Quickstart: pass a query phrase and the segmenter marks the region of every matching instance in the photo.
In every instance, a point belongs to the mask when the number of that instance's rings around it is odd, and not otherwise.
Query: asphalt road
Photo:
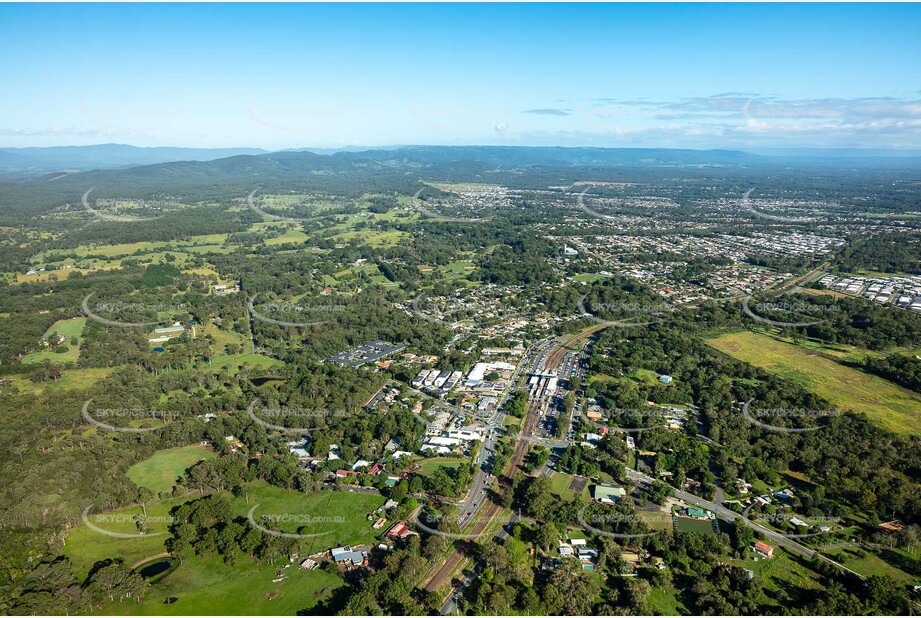
[[[688,503],[713,512],[717,517],[726,521],[733,522],[740,520],[754,530],[762,534],[773,542],[802,556],[811,559],[816,552],[781,534],[749,520],[737,513],[717,503],[705,500],[682,490],[675,489],[674,493],[676,497]],[[651,483],[655,480],[647,475],[631,469],[627,469],[626,474],[631,480]]]

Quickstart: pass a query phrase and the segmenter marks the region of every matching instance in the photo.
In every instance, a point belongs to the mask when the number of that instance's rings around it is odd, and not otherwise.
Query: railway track
[[[544,364],[544,370],[553,371],[557,369],[563,358],[567,353],[573,350],[579,349],[579,344],[592,336],[596,333],[608,327],[610,324],[597,324],[571,337],[554,350],[547,359]]]
[[[443,565],[425,585],[424,589],[430,592],[436,592],[449,582],[457,568],[467,560],[462,550],[458,549],[450,556]],[[512,491],[512,481],[528,450],[530,443],[526,440],[518,440],[516,444],[510,459],[502,473],[500,483],[504,491]],[[488,501],[482,508],[482,514],[470,530],[469,536],[479,535],[487,528],[501,507],[493,501]],[[521,430],[521,436],[531,436],[537,424],[539,417],[538,410],[539,404],[535,402],[530,405]]]
[[[462,550],[458,548],[428,581],[423,587],[430,592],[435,592],[450,582],[457,568],[467,560]],[[545,363],[545,369],[556,369],[567,352],[602,329],[606,328],[608,324],[599,324],[573,336],[555,349],[550,355]],[[529,440],[518,439],[511,457],[503,471],[500,482],[503,491],[511,491],[512,481],[531,444]],[[492,501],[487,501],[481,508],[481,514],[468,533],[472,537],[483,533],[500,510],[500,506]],[[540,399],[530,402],[519,436],[525,438],[532,436],[540,421]]]

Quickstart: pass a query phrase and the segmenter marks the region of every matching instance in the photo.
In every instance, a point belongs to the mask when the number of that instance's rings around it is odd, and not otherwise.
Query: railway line
[[[511,491],[512,481],[529,449],[541,418],[540,412],[543,398],[539,397],[530,400],[511,458],[502,472],[498,487],[503,491]],[[544,371],[556,370],[568,352],[578,348],[580,344],[602,329],[607,328],[610,324],[598,324],[576,334],[558,345],[548,356],[544,364]],[[436,592],[450,582],[455,572],[468,559],[461,548],[457,548],[423,587],[430,592]],[[490,500],[481,506],[479,515],[468,533],[468,537],[475,538],[486,530],[502,507]]]
[[[596,333],[610,326],[610,324],[602,323],[593,326],[571,337],[555,349],[548,357],[544,365],[544,369],[548,371],[555,371],[559,366],[563,358],[568,352],[578,349],[580,346],[576,345],[588,339]]]
[[[424,589],[430,592],[435,592],[450,582],[451,578],[458,567],[467,559],[460,547],[446,561],[442,566],[425,585]],[[526,440],[517,440],[512,455],[499,480],[499,486],[502,491],[512,491],[512,481],[528,450],[530,442]],[[481,507],[481,513],[467,535],[473,538],[483,533],[497,513],[502,509],[499,505],[490,500]],[[520,432],[521,437],[531,436],[539,420],[539,402],[535,401],[530,404]]]

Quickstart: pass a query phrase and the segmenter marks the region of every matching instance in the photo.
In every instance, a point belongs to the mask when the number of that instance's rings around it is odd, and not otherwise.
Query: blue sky
[[[537,4],[485,5],[175,5],[1,5],[0,13],[0,147],[115,143],[206,147],[247,146],[270,148],[365,146],[404,144],[485,144],[759,148],[796,146],[824,147],[921,148],[921,7],[915,5],[802,4],[798,5]]]

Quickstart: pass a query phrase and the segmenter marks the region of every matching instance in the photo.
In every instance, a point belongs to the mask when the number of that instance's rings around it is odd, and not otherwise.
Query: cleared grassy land
[[[647,601],[653,608],[657,609],[659,614],[668,616],[687,615],[690,613],[685,606],[677,599],[675,591],[671,589],[667,591],[656,587],[650,591]]]
[[[701,520],[682,517],[678,517],[676,524],[678,531],[686,533],[695,533],[703,535],[711,534],[715,534],[712,521],[710,520]]]
[[[337,243],[347,243],[353,240],[357,239],[361,244],[373,247],[390,246],[396,246],[403,238],[408,236],[407,233],[396,230],[379,231],[373,230],[362,230],[358,231],[347,232],[336,235],[330,238]]]
[[[673,519],[668,512],[660,511],[638,510],[636,512],[638,518],[655,530],[673,530]]]
[[[462,459],[446,457],[436,457],[424,460],[420,462],[421,469],[418,473],[424,476],[432,475],[436,470],[441,467],[455,469],[463,465],[469,465],[470,460],[466,458]]]
[[[111,374],[115,368],[90,368],[88,369],[75,369],[65,370],[59,379],[39,383],[35,383],[20,375],[13,375],[9,376],[14,386],[24,393],[40,394],[46,392],[75,389],[85,389]]]
[[[201,267],[199,268],[184,269],[183,273],[202,276],[207,277],[211,276],[216,277],[220,277],[220,275],[217,271],[210,267]]]
[[[61,281],[68,279],[73,273],[78,272],[84,275],[92,273],[101,270],[113,270],[121,266],[114,265],[110,267],[78,268],[73,268],[41,272],[30,275],[22,274],[15,275],[15,283],[27,283],[48,281],[54,279]]]
[[[247,343],[246,337],[238,333],[220,329],[212,325],[208,325],[202,334],[212,336],[214,340],[212,347],[212,353],[218,356],[224,354],[225,345],[241,345],[245,350]]]
[[[763,590],[759,602],[776,608],[778,612],[784,613],[783,607],[776,599],[776,593],[781,590],[793,599],[804,603],[813,598],[815,594],[824,590],[823,579],[819,574],[803,564],[800,560],[787,554],[782,548],[777,548],[773,559],[765,560],[757,560],[751,559],[743,560],[733,559],[729,560],[730,564],[753,571],[756,576],[761,576],[763,583]]]
[[[159,451],[149,458],[130,467],[125,474],[139,487],[146,487],[156,493],[170,491],[179,477],[188,468],[199,461],[215,456],[215,452],[209,447],[194,445],[181,447]]]
[[[921,429],[921,397],[884,379],[841,365],[818,353],[777,341],[770,337],[749,332],[727,334],[706,341],[709,345],[735,358],[764,369],[796,383],[826,399],[839,409],[866,413],[873,422],[895,433],[918,435]]]
[[[87,318],[83,317],[77,317],[69,319],[61,320],[52,325],[45,333],[46,337],[53,333],[56,333],[68,339],[73,337],[82,338],[82,334],[86,323]]]
[[[344,491],[322,491],[307,494],[275,487],[263,482],[256,482],[246,486],[246,496],[231,499],[236,517],[244,517],[255,506],[254,519],[261,524],[263,514],[270,517],[267,527],[284,531],[321,535],[301,540],[301,553],[312,553],[345,544],[355,545],[373,542],[383,530],[373,530],[366,516],[384,503],[384,498],[378,495]],[[84,575],[97,560],[122,557],[129,565],[164,551],[168,533],[156,534],[167,531],[170,519],[170,509],[183,502],[199,498],[198,493],[183,498],[152,502],[146,506],[149,522],[147,534],[133,538],[116,538],[91,529],[81,523],[67,537],[64,552],[71,558],[78,575]],[[128,534],[138,534],[133,517],[142,513],[139,505],[103,514],[90,515],[90,522],[106,531]],[[248,560],[242,559],[239,564],[245,565]]]
[[[304,541],[315,546],[315,551],[345,544],[355,545],[374,541],[383,530],[372,530],[373,521],[366,520],[367,515],[385,503],[385,499],[381,495],[344,491],[324,491],[307,494],[281,489],[262,482],[252,483],[248,504],[243,498],[235,499],[235,505],[238,512],[243,516],[254,506],[258,505],[253,516],[258,523],[265,514],[273,520],[265,526],[286,532],[322,535]],[[298,521],[289,521],[296,515]]]
[[[213,370],[218,370],[224,367],[230,367],[238,371],[244,363],[252,367],[269,368],[283,365],[283,362],[273,358],[253,353],[242,353],[244,354],[228,355],[215,358],[209,367]]]
[[[573,279],[576,282],[594,282],[609,278],[607,276],[591,273],[583,273],[574,276]]]
[[[116,538],[94,530],[81,523],[68,534],[63,551],[71,559],[77,577],[84,577],[92,566],[98,561],[110,558],[123,558],[127,564],[131,565],[145,558],[164,552],[171,509],[184,502],[198,497],[197,495],[165,501],[155,501],[147,505],[148,526],[146,534],[132,538]],[[91,514],[88,521],[105,531],[136,535],[138,530],[133,518],[143,514],[141,507],[137,506],[101,514]]]
[[[79,357],[82,334],[87,319],[83,317],[79,317],[57,321],[45,333],[43,337],[47,338],[53,333],[63,336],[65,340],[64,345],[68,348],[66,352],[57,353],[49,349],[35,352],[25,356],[21,361],[26,364],[38,364],[46,360],[59,363],[76,362]],[[79,339],[77,345],[71,345],[70,340],[75,337]]]
[[[550,478],[550,489],[551,493],[558,495],[564,500],[571,501],[576,497],[576,492],[570,488],[574,476],[572,475],[558,472],[554,472]],[[586,483],[581,493],[582,498],[588,500],[591,496],[591,483]]]
[[[292,243],[303,243],[308,240],[309,236],[299,229],[290,229],[276,237],[270,238],[265,241],[265,246],[274,246]]]
[[[166,247],[174,247],[178,250],[187,250],[194,247],[207,246],[213,246],[220,247],[227,238],[228,234],[213,234],[207,235],[191,236],[189,240],[175,241],[140,242],[108,245],[82,245],[66,253],[82,257],[90,255],[97,255],[105,257],[113,257],[123,255],[132,255],[140,251],[147,253],[158,251]],[[55,261],[56,256],[67,255],[60,251],[50,250],[31,257],[30,263],[43,263],[49,261]]]
[[[840,562],[849,568],[865,576],[888,576],[899,582],[910,582],[917,584],[921,581],[918,577],[914,577],[888,562],[871,550],[852,548],[844,548],[826,552],[828,556]],[[898,553],[890,551],[897,559]]]
[[[126,602],[106,604],[99,613],[118,615],[296,615],[301,610],[312,608],[344,583],[341,577],[321,570],[303,571],[294,564],[284,571],[288,579],[277,583],[272,582],[282,563],[260,565],[247,557],[230,566],[218,558],[195,558],[188,561],[171,574],[151,586],[143,603]],[[167,597],[176,597],[177,601],[168,605],[163,602]]]

